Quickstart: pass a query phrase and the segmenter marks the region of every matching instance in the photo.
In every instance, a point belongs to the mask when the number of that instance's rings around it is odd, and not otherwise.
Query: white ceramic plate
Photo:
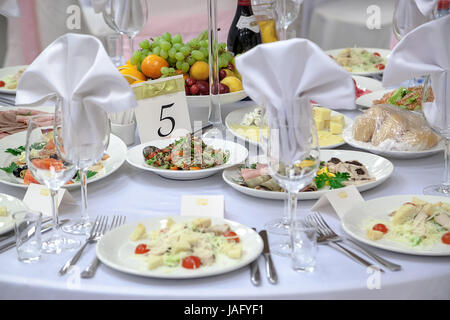
[[[127,148],[124,142],[116,136],[111,134],[109,146],[106,152],[111,157],[104,161],[104,171],[87,180],[87,184],[105,178],[117,170],[124,163],[126,156]],[[16,148],[25,145],[26,139],[26,130],[0,139],[0,167],[8,167],[12,161],[16,157],[9,153],[3,152],[8,148]],[[2,183],[16,187],[27,188],[28,186],[23,183],[23,179],[17,178],[12,174],[7,173],[0,169],[0,183]],[[67,188],[80,188],[80,182],[75,182],[75,183],[63,186]]]
[[[224,94],[220,94],[220,101],[221,105],[224,105],[236,102],[241,100],[247,97],[247,94],[242,90],[230,93]],[[209,96],[207,95],[201,95],[203,96],[198,95],[200,96],[187,96],[187,98],[188,106],[196,108],[197,107],[202,107],[209,108]]]
[[[391,51],[387,49],[375,48],[358,48],[361,49],[365,49],[370,52],[378,52],[382,58],[386,59],[386,61],[385,65],[387,64],[387,60],[389,57],[391,53]],[[352,72],[351,71],[352,75],[364,76],[368,76],[379,75],[383,73],[383,69],[378,71],[360,72]],[[337,57],[338,53],[346,48],[342,48],[340,49],[336,49],[325,51],[325,53],[326,53],[333,56],[333,57]]]
[[[253,111],[258,105],[243,108],[230,112],[227,116],[225,120],[225,124],[228,129],[234,135],[240,139],[249,141],[249,143],[257,146],[258,142],[254,140],[249,140],[243,135],[234,129],[232,129],[232,126],[239,125],[246,114]],[[331,145],[325,146],[320,147],[322,148],[331,149],[336,148],[346,143],[344,140],[343,142]],[[351,127],[353,123],[352,119],[344,115],[345,121],[345,128]],[[339,115],[343,114],[332,110],[331,116]],[[256,130],[256,125],[255,128]]]
[[[412,200],[414,196],[422,200],[433,203],[441,201],[450,203],[450,198],[445,197],[418,195],[399,195],[395,196],[385,197],[370,200],[352,207],[345,215],[342,220],[342,226],[345,232],[354,238],[366,244],[386,250],[408,254],[434,256],[446,256],[450,255],[450,246],[439,242],[429,247],[410,247],[405,244],[386,239],[382,239],[375,241],[369,240],[366,235],[366,224],[373,219],[379,219],[388,221],[389,217],[388,214],[397,209],[404,203]]]
[[[363,90],[369,90],[373,92],[381,90],[383,90],[382,82],[378,80],[371,78],[363,76],[358,76],[354,75],[356,76],[352,76],[356,83],[358,87],[359,88]],[[363,95],[364,96],[368,94]]]
[[[384,150],[369,143],[361,142],[354,139],[352,132],[352,126],[345,128],[343,132],[343,137],[346,143],[353,147],[361,149],[376,154],[389,158],[402,159],[413,159],[427,157],[438,153],[444,151],[444,146],[443,142],[441,142],[433,148],[427,150],[421,151],[390,151]]]
[[[98,243],[96,249],[98,258],[106,265],[116,270],[127,273],[141,276],[158,278],[173,279],[179,279],[198,278],[223,274],[238,269],[247,265],[253,261],[261,254],[263,247],[263,242],[260,236],[253,230],[239,223],[219,218],[212,218],[212,224],[229,224],[232,230],[237,233],[243,246],[243,256],[239,259],[230,259],[221,255],[217,257],[216,263],[210,266],[204,266],[194,270],[178,267],[174,268],[162,267],[151,270],[147,270],[145,264],[141,260],[132,258],[136,247],[139,242],[130,241],[129,237],[136,227],[139,222],[123,225],[105,234]],[[159,230],[161,225],[161,220],[166,218],[153,218],[141,221],[147,230]],[[189,221],[197,217],[175,216],[170,217],[176,222]]]
[[[0,194],[0,207],[7,206],[7,216],[0,216],[0,235],[10,231],[14,228],[14,221],[12,217],[13,214],[20,211],[26,210],[27,208],[24,203],[20,200],[16,198],[9,195],[4,194]]]
[[[395,89],[379,89],[381,90],[374,91],[370,93],[363,95],[356,99],[356,104],[359,106],[366,108],[371,108],[373,105],[373,101],[376,100],[380,99],[384,96],[383,95],[394,90]]]
[[[357,189],[361,192],[371,189],[381,184],[392,175],[394,168],[393,164],[388,160],[382,157],[368,153],[344,150],[320,150],[320,157],[321,161],[327,161],[333,157],[339,158],[343,161],[349,161],[356,160],[366,166],[371,176],[376,178],[376,180],[365,184],[357,185]],[[284,200],[287,195],[283,192],[278,192],[262,190],[258,190],[242,186],[235,182],[239,177],[238,167],[235,167],[224,170],[223,174],[223,178],[226,183],[238,191],[248,195],[260,198],[276,200]],[[318,199],[328,190],[319,190],[321,191],[307,192],[300,192],[297,199],[304,200]]]
[[[15,66],[3,68],[0,69],[0,80],[5,80],[8,76],[12,76],[22,69],[27,67],[27,65],[23,65],[21,66]],[[16,89],[7,89],[3,87],[0,87],[0,93],[16,94]]]
[[[143,149],[147,146],[155,146],[159,148],[163,148],[174,142],[176,139],[169,139],[167,140],[163,140],[151,141],[134,147],[128,150],[126,159],[128,163],[137,168],[153,172],[163,177],[178,180],[191,180],[204,178],[212,175],[224,169],[243,162],[247,158],[248,150],[241,145],[227,140],[211,139],[202,139],[208,145],[230,151],[230,156],[227,162],[222,165],[210,168],[198,170],[176,170],[160,169],[146,164],[143,154]]]

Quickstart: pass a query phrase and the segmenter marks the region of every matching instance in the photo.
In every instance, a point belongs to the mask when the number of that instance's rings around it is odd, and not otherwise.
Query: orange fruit
[[[126,65],[118,67],[119,72],[125,77],[129,84],[133,84],[134,82],[139,80],[142,81],[146,81],[147,79],[144,74],[138,71],[136,66],[132,65]]]
[[[191,66],[190,70],[190,74],[193,79],[198,80],[207,80],[209,77],[209,64],[203,61],[197,61]]]
[[[143,74],[148,77],[154,79],[160,78],[162,74],[161,75],[161,71],[160,71],[162,67],[169,67],[169,65],[167,61],[163,58],[153,54],[148,56],[142,61],[141,68]]]

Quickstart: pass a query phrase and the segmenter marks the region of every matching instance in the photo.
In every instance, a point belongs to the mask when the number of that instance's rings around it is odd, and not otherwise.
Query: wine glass
[[[62,114],[67,119],[72,119],[71,123],[72,127],[71,130],[58,132],[57,135],[64,141],[64,133],[71,136],[71,143],[65,154],[65,159],[74,163],[78,170],[77,180],[79,179],[81,186],[81,197],[82,207],[81,218],[63,226],[63,231],[73,234],[89,234],[93,221],[89,218],[87,199],[87,181],[89,173],[89,168],[101,160],[109,144],[111,130],[110,121],[107,113],[99,108],[90,108],[91,118],[96,119],[95,122],[86,121],[82,125],[73,120],[70,113]],[[98,141],[90,138],[86,132],[95,132],[95,135],[102,138]],[[85,131],[83,135],[77,134],[76,130],[81,130]],[[56,110],[62,112],[61,106],[57,105]]]
[[[320,164],[320,156],[317,132],[312,114],[312,109],[309,98],[304,97],[297,97],[283,100],[284,110],[291,110],[285,114],[277,111],[266,109],[268,130],[266,129],[267,135],[260,134],[261,147],[266,154],[268,167],[270,174],[287,193],[287,202],[285,202],[285,216],[268,222],[265,226],[268,231],[279,234],[290,234],[290,223],[296,219],[297,200],[298,192],[313,181]],[[271,251],[276,254],[288,257],[291,253],[290,241],[286,239],[280,243],[272,243]]]
[[[61,117],[59,113],[55,111],[53,125],[48,125],[48,115],[36,115],[31,118],[28,125],[26,141],[26,160],[28,169],[36,181],[44,185],[49,189],[52,203],[53,231],[51,236],[42,242],[42,251],[46,253],[53,253],[58,254],[66,250],[77,248],[80,244],[79,240],[68,237],[63,234],[59,223],[58,208],[58,190],[73,177],[77,170],[76,165],[72,162],[63,160],[64,154],[63,141],[60,142],[61,148],[56,148],[56,137],[55,132],[61,129]],[[46,123],[48,126],[41,126]]]
[[[293,21],[298,17],[302,1],[298,0],[277,0],[276,10],[278,18],[278,23],[280,26],[282,31],[281,36],[281,40],[287,40],[287,30]]]
[[[450,94],[446,93],[444,89],[438,97],[437,92],[433,92],[431,85],[432,81],[430,75],[425,77],[422,98],[422,108],[425,118],[433,130],[443,138],[445,143],[444,180],[441,184],[429,186],[423,189],[423,193],[427,195],[434,195],[450,197],[450,109]]]
[[[117,32],[128,37],[130,46],[130,54],[134,53],[134,38],[146,24],[148,19],[148,0],[109,0],[105,10],[102,12],[104,20],[108,26]]]

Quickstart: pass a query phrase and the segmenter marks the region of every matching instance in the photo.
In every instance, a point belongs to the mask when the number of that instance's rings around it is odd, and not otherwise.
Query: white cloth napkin
[[[419,27],[408,34],[397,44],[388,60],[383,76],[383,86],[386,87],[397,85],[407,80],[427,75],[431,76],[432,87],[435,99],[433,103],[424,103],[423,110],[426,118],[430,125],[441,130],[446,128],[450,129],[450,43],[449,39],[450,21],[450,15],[427,23]]]
[[[433,11],[437,4],[439,0],[397,0],[396,5],[396,16],[398,31],[402,37],[417,27],[433,19]]]
[[[307,98],[303,101],[313,100],[322,106],[334,109],[355,109],[355,93],[353,81],[351,75],[335,62],[315,44],[309,40],[296,38],[289,40],[281,41],[259,45],[236,58],[236,67],[242,76],[244,89],[251,99],[259,105],[266,107],[267,118],[269,125],[278,123],[281,127],[285,123],[291,126],[298,123],[299,117],[306,122],[300,124],[299,133],[280,131],[281,139],[297,140],[297,146],[305,145],[305,141],[300,138],[308,129],[311,119],[311,110],[298,110],[298,105],[293,103],[295,97]],[[290,150],[285,150],[284,160],[288,162],[299,155],[294,151],[296,143],[292,141]],[[305,106],[310,106],[306,102]]]
[[[58,99],[62,101],[63,123],[63,136],[66,150],[71,147],[75,149],[88,144],[93,145],[101,145],[105,135],[105,112],[119,112],[136,107],[137,103],[134,93],[126,80],[113,65],[108,55],[99,40],[93,36],[76,34],[67,34],[58,38],[41,53],[26,70],[19,80],[16,97],[16,105],[32,106],[39,105],[44,101],[50,99],[54,100]]]

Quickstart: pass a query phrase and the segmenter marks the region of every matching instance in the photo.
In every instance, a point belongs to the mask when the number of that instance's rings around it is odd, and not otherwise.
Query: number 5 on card
[[[184,79],[182,75],[172,77],[164,78],[137,84],[133,88],[138,104],[135,111],[137,126],[141,142],[144,143],[153,140],[158,140],[178,136],[176,134],[184,131],[191,132],[191,125],[185,92]]]

